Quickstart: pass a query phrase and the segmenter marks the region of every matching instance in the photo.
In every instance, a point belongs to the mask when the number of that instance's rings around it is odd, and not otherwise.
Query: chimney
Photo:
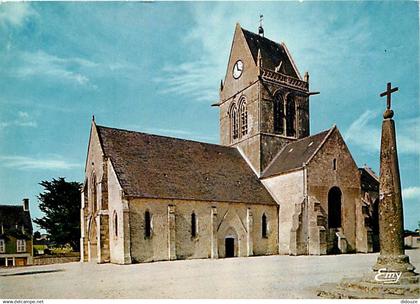
[[[29,200],[28,198],[24,198],[23,201],[23,207],[24,211],[29,211]]]

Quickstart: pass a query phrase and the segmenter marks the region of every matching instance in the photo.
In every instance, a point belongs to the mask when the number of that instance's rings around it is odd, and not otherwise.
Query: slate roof
[[[361,184],[362,190],[367,191],[379,191],[379,178],[374,171],[370,168],[365,166],[366,167],[360,168],[359,167],[359,171],[361,175]]]
[[[283,45],[275,42],[269,39],[256,34],[242,28],[242,30],[253,57],[256,64],[257,60],[258,54],[258,49],[260,49],[262,61],[262,67],[274,71],[281,61],[282,63],[282,67],[280,71],[282,73],[294,77],[298,79],[300,78],[296,73],[291,62]]]
[[[16,229],[17,224],[20,231],[22,225],[24,226],[24,230],[28,233],[32,234],[32,225],[30,213],[29,211],[24,211],[23,206],[17,205],[0,205],[0,225],[2,224],[6,234],[7,234],[7,230],[12,229]]]
[[[309,161],[312,156],[322,144],[333,129],[329,129],[314,135],[295,141],[287,145],[276,155],[272,161],[263,172],[261,177],[264,178],[294,170],[303,167],[303,163]]]
[[[126,195],[132,197],[186,199],[227,202],[241,202],[271,204],[276,204],[273,199],[241,155],[237,149],[223,146],[137,132],[111,128],[100,126],[96,126],[105,156],[110,158],[119,181]]]

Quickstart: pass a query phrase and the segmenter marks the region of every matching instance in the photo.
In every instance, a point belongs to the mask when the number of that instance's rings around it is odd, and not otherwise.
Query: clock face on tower
[[[233,76],[236,80],[237,79],[242,75],[243,71],[243,62],[241,60],[237,60],[233,68]]]

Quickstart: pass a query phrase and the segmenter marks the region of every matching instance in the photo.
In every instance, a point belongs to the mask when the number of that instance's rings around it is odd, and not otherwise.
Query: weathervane
[[[260,24],[258,30],[259,35],[263,37],[264,37],[263,21],[263,16],[264,15],[260,14],[260,18],[259,22]]]

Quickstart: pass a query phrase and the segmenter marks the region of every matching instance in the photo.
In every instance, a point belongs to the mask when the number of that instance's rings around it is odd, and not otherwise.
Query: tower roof
[[[257,65],[258,51],[260,50],[262,62],[262,67],[274,71],[281,63],[281,69],[279,72],[296,78],[301,80],[301,77],[284,43],[277,43],[267,38],[249,31],[243,28],[241,28],[245,38],[254,60]]]

